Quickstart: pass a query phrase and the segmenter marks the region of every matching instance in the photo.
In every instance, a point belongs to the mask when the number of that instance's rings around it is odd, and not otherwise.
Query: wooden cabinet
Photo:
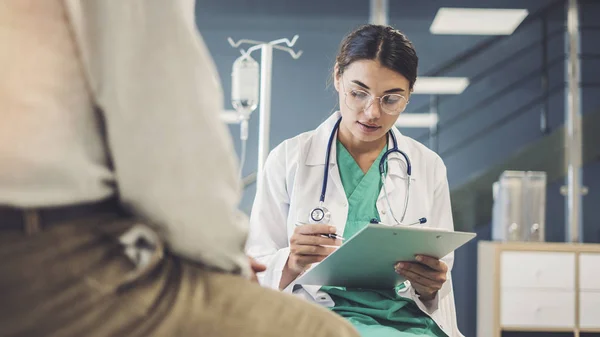
[[[501,337],[503,331],[544,332],[571,332],[573,336],[579,336],[582,332],[600,333],[600,245],[557,243],[511,243],[480,241],[478,249],[478,320],[478,337]]]

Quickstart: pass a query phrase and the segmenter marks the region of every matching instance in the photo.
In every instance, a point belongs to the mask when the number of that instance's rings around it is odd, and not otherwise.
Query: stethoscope
[[[402,225],[407,211],[410,194],[410,190],[412,167],[408,156],[398,148],[396,138],[393,131],[388,132],[392,140],[392,148],[387,150],[382,156],[379,163],[379,170],[386,201],[390,212],[397,225]],[[385,183],[385,165],[390,154],[397,153],[403,156],[406,162],[407,182],[403,211],[399,222],[394,213],[389,200]],[[334,126],[328,141],[321,194],[318,206],[314,208],[310,211],[309,222],[315,224],[328,224],[331,218],[331,213],[324,205],[325,198],[328,180],[328,175],[330,155],[334,140],[342,118],[340,117]],[[426,222],[426,218],[422,218],[413,224],[422,224]]]

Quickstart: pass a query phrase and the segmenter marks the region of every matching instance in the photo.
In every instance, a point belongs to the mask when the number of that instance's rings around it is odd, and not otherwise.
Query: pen
[[[321,234],[320,236],[324,238],[327,238],[340,240],[344,240],[346,239],[342,237],[337,235],[338,234]]]
[[[419,224],[423,224],[427,222],[427,219],[425,218],[420,218],[419,220],[415,222],[408,225],[406,226],[411,226]]]
[[[344,240],[346,239],[336,234],[320,234],[321,237],[326,238],[334,239],[339,240]],[[299,226],[304,225],[304,223],[301,223],[299,222],[294,225]]]

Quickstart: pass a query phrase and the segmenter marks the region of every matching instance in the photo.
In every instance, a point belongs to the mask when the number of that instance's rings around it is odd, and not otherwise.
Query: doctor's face
[[[339,94],[339,104],[342,117],[341,126],[347,129],[357,141],[372,142],[381,139],[392,128],[401,112],[406,108],[410,94],[410,84],[408,79],[399,73],[383,66],[377,60],[358,60],[349,65],[342,74],[335,75],[335,87]]]

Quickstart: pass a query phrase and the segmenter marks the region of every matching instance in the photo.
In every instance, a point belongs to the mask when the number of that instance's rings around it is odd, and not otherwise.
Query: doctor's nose
[[[374,99],[371,102],[364,110],[365,115],[371,119],[378,119],[381,117],[382,111],[381,113],[381,108],[378,101]]]

